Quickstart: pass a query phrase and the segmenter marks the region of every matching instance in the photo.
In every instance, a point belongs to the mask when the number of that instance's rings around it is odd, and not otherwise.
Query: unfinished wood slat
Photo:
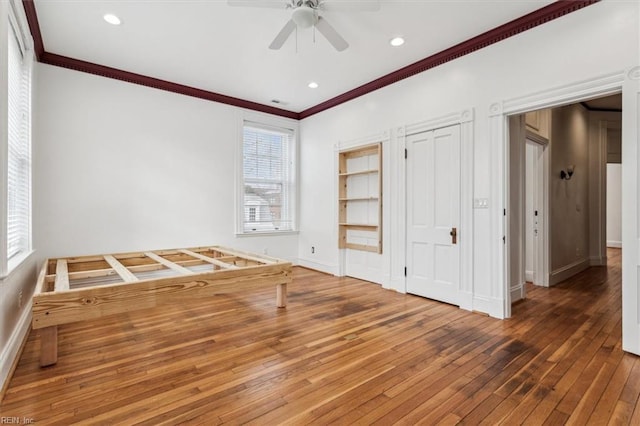
[[[345,223],[340,223],[340,226],[342,226],[346,229],[350,230],[371,231],[377,231],[378,227],[377,225],[367,224]]]
[[[104,254],[97,255],[79,256],[65,258],[68,265],[72,265],[86,263],[104,261]],[[120,253],[108,253],[117,259],[124,260],[139,258],[146,258],[144,252],[124,252]],[[174,249],[149,250],[160,256],[173,255],[179,254],[181,248]],[[196,247],[188,248],[188,250],[199,253],[203,252],[207,252],[212,250],[216,251],[219,249],[226,249],[225,247],[211,246],[205,247]],[[54,267],[55,265],[56,259],[48,259]],[[235,250],[237,253],[228,257],[238,257],[238,253],[242,252]],[[265,259],[278,260],[264,255]],[[264,257],[260,255],[253,255],[262,258]],[[48,270],[47,275],[52,274]],[[245,253],[246,255],[250,255],[250,253]]]
[[[223,247],[210,247],[211,250],[226,254],[231,256],[235,256],[256,262],[263,264],[274,264],[279,262],[279,260],[274,258],[252,254],[247,253],[230,249]]]
[[[361,175],[378,173],[380,171],[377,169],[369,169],[365,170],[361,170],[359,171],[349,172],[339,173],[339,177],[344,177]]]
[[[152,252],[145,252],[144,254],[148,257],[165,266],[173,270],[182,274],[193,274],[193,272],[188,269],[181,266],[162,257]]]
[[[56,276],[55,281],[54,288],[56,292],[61,291],[65,291],[69,289],[69,285],[68,268],[66,259],[58,259],[56,266]]]
[[[110,255],[104,255],[104,259],[116,272],[122,279],[123,281],[128,282],[133,282],[138,281],[138,278],[130,271],[116,259]]]
[[[91,278],[104,277],[118,274],[114,269],[110,268],[108,269],[100,269],[75,272],[71,272],[68,274],[70,281]],[[125,267],[130,271],[135,274],[135,272],[145,272],[163,269],[165,269],[165,266],[155,263],[145,265],[137,265]],[[176,262],[174,262],[184,267],[201,265],[208,263],[198,259],[191,260],[187,260]],[[44,279],[47,283],[55,281],[55,274],[53,275],[46,275]],[[237,259],[237,257],[225,257],[225,259]]]
[[[193,257],[218,266],[225,269],[236,269],[239,268],[235,265],[229,264],[207,256],[185,249],[179,251]]]

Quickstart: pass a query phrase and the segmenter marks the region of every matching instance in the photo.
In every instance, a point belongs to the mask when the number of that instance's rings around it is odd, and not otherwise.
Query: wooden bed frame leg
[[[277,284],[277,307],[282,308],[286,307],[287,299],[287,285],[288,284],[285,283],[281,284]]]
[[[40,329],[41,344],[40,355],[40,366],[44,367],[56,364],[57,363],[58,341],[58,325]]]

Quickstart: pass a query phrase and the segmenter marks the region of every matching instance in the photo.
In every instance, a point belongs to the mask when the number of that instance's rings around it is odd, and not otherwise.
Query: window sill
[[[35,250],[31,250],[20,254],[14,257],[7,262],[7,273],[4,275],[0,275],[0,283],[10,278],[12,274],[18,271],[22,266],[26,264],[29,259],[35,254]]]
[[[299,234],[299,231],[254,231],[256,232],[244,233],[235,233],[236,237],[241,237],[239,238],[248,237],[272,236],[289,235],[295,235]]]

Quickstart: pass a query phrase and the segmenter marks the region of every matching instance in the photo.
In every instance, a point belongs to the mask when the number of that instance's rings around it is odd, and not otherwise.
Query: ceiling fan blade
[[[272,8],[285,9],[289,7],[290,3],[286,0],[227,0],[228,6],[239,7],[251,7]]]
[[[281,30],[269,46],[269,49],[276,50],[280,49],[292,32],[296,29],[296,25],[293,20],[289,20]]]
[[[329,42],[337,51],[342,51],[346,49],[349,45],[326,20],[322,17],[318,17],[318,20],[315,26],[318,30]]]
[[[327,11],[359,11],[374,12],[380,10],[380,0],[325,0],[320,3],[320,9]]]

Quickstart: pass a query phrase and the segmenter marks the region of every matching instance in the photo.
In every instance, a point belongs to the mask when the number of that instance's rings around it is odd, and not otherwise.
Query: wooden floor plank
[[[286,309],[274,310],[271,291],[263,290],[243,295],[219,295],[206,300],[129,313],[59,327],[59,364],[42,370],[38,365],[40,339],[38,331],[32,331],[0,407],[0,415],[32,418],[36,424],[92,423],[97,424],[319,424],[533,424],[640,424],[640,358],[621,351],[620,250],[608,250],[609,268],[594,267],[552,288],[527,287],[527,299],[513,307],[513,318],[498,320],[418,297],[387,291],[374,284],[350,278],[339,278],[296,267]]]

